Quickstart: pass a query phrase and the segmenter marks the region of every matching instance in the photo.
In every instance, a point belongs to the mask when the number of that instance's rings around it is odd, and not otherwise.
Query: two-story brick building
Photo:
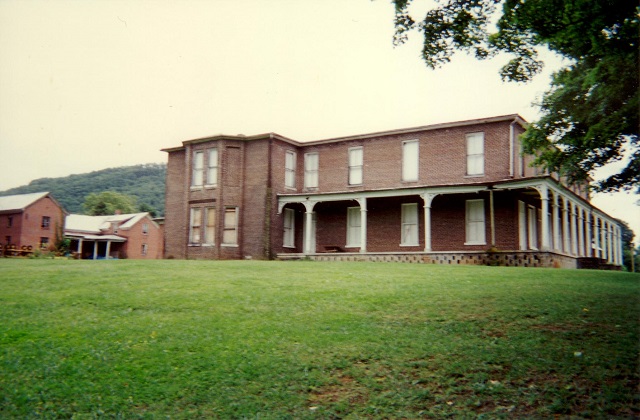
[[[65,219],[66,213],[60,204],[47,192],[33,193],[0,197],[0,244],[5,251],[9,246],[17,250],[27,246],[32,250],[40,249],[48,250],[55,245],[56,235],[61,234]]]
[[[522,155],[518,136],[526,129],[526,122],[517,114],[301,143],[273,133],[251,136],[216,136],[186,141],[179,147],[164,149],[168,154],[166,193],[165,257],[181,258],[224,259],[254,258],[259,259],[292,258],[401,261],[458,264],[494,262],[509,265],[577,267],[588,258],[613,267],[622,264],[621,229],[616,220],[590,204],[586,186],[567,186],[553,174],[545,174],[530,166],[531,157]]]

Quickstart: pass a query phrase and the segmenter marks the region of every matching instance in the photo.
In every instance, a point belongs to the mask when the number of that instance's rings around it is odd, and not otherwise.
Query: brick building
[[[574,267],[588,263],[614,267],[622,264],[621,229],[615,220],[590,204],[586,185],[568,186],[554,174],[547,174],[529,166],[532,157],[522,155],[518,136],[525,131],[526,123],[518,114],[441,124],[301,143],[273,133],[251,136],[216,136],[186,141],[179,147],[164,149],[168,154],[166,192],[165,257],[209,259],[288,259],[402,261],[455,264],[478,264],[490,262],[508,265]]]
[[[40,249],[47,250],[55,246],[56,234],[61,233],[61,229],[64,224],[66,213],[59,203],[47,192],[33,193],[0,197],[0,243],[5,250],[9,246],[13,246],[17,249],[30,246],[32,250]]]
[[[109,215],[105,216],[92,216],[72,214],[67,216],[64,232],[66,238],[71,239],[71,249],[84,259],[100,259],[119,258],[142,259],[158,259],[163,257],[163,241],[164,237],[162,226],[155,222],[147,212],[142,213]]]

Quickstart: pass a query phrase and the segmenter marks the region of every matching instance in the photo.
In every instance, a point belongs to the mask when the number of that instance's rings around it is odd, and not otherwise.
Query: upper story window
[[[208,158],[206,180],[206,185],[213,186],[217,185],[218,181],[218,148],[213,148],[208,150]]]
[[[202,208],[191,208],[190,220],[189,239],[189,244],[199,244],[201,241],[201,234],[202,212]]]
[[[304,167],[305,174],[304,179],[304,187],[307,189],[314,189],[318,188],[319,159],[318,152],[305,154]]]
[[[363,147],[353,147],[348,150],[349,156],[349,185],[359,185],[363,183]]]
[[[285,188],[296,188],[296,156],[295,152],[288,150],[285,155]]]
[[[467,175],[475,176],[480,175],[484,175],[484,133],[480,132],[478,133],[473,133],[467,134],[466,139],[467,171],[466,171]]]
[[[418,231],[418,203],[408,203],[406,204],[402,204],[401,211],[401,221],[402,225],[401,240],[401,246],[419,246]]]
[[[143,223],[142,226],[142,232],[144,235],[148,234],[149,228],[149,227],[148,223]]]
[[[283,213],[284,217],[284,222],[283,247],[295,247],[295,211],[292,209],[284,209]]]
[[[485,228],[485,216],[484,199],[466,200],[466,238],[465,245],[486,245]]]
[[[402,181],[418,181],[419,156],[419,145],[418,140],[412,140],[402,142]]]
[[[42,218],[41,227],[47,229],[50,227],[50,217],[48,216],[43,216]]]
[[[11,216],[10,215],[7,219],[7,227],[12,227],[13,223],[13,217]]]
[[[237,215],[238,209],[234,207],[230,207],[225,209],[224,218],[224,227],[222,243],[224,245],[237,245],[238,241],[238,230]]]
[[[204,151],[196,151],[193,156],[192,173],[192,181],[191,186],[203,186],[204,176],[203,172],[204,168]]]

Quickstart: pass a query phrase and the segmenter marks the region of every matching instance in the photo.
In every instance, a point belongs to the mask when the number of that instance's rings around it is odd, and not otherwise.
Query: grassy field
[[[460,267],[373,263],[137,261],[0,260],[0,417],[243,418],[328,418],[538,417],[558,415],[569,417],[632,417],[640,414],[639,365],[640,275],[591,271],[481,267]]]

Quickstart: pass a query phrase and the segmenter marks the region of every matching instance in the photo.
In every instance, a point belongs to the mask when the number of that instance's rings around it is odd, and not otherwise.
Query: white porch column
[[[619,237],[618,226],[613,224],[612,228],[613,234],[612,242],[613,250],[613,263],[617,265],[619,265],[619,245],[618,247]]]
[[[571,215],[571,255],[578,255],[577,238],[577,225],[576,221],[577,217],[576,211],[577,205],[573,202],[570,203]]]
[[[567,199],[563,197],[563,204],[562,213],[563,223],[562,227],[563,245],[563,251],[566,253],[570,253],[569,230],[568,208],[568,204]]]
[[[548,200],[548,189],[546,185],[542,185],[538,187],[541,198],[541,250],[546,251],[550,249],[549,242],[549,229]]]
[[[361,221],[360,240],[360,252],[364,254],[367,250],[367,199],[364,197],[357,200],[360,206]]]
[[[602,218],[601,217],[600,236],[601,256],[599,257],[606,260],[607,258],[607,251],[606,230],[606,221]]]
[[[607,259],[609,263],[613,263],[614,261],[613,237],[613,228],[610,222],[608,224],[607,238],[608,240],[607,244],[608,252],[608,259]]]
[[[595,214],[593,217],[593,257],[598,258],[602,257],[601,256],[600,251],[600,236],[599,223],[599,219]]]
[[[83,238],[79,238],[78,241],[78,246],[77,250],[78,254],[82,255],[82,252]]]
[[[431,241],[431,205],[432,201],[438,194],[425,193],[420,195],[424,202],[424,221],[425,225],[424,230],[425,252],[429,252],[432,250]]]
[[[305,207],[305,236],[304,234],[305,241],[303,247],[303,253],[308,254],[312,253],[312,238],[313,216],[313,210],[316,203],[315,202],[305,201],[303,203]]]
[[[622,232],[622,230],[620,226],[618,226],[618,240],[617,244],[618,248],[618,256],[619,256],[618,260],[618,264],[622,266],[624,262],[623,253]]]
[[[583,208],[580,206],[577,207],[578,215],[578,254],[581,258],[585,256],[585,246],[584,227],[584,223]]]
[[[105,259],[109,259],[110,251],[110,249],[111,241],[107,240],[106,246]]]
[[[591,213],[587,211],[585,211],[586,223],[586,243],[585,256],[588,257],[592,257],[593,255],[593,247],[592,226]]]
[[[552,224],[553,228],[553,246],[554,250],[559,251],[561,250],[561,240],[559,224],[558,199],[558,194],[554,191],[553,196],[552,212],[553,222]]]
[[[96,260],[97,258],[98,246],[98,242],[96,239],[94,242],[93,259]]]

